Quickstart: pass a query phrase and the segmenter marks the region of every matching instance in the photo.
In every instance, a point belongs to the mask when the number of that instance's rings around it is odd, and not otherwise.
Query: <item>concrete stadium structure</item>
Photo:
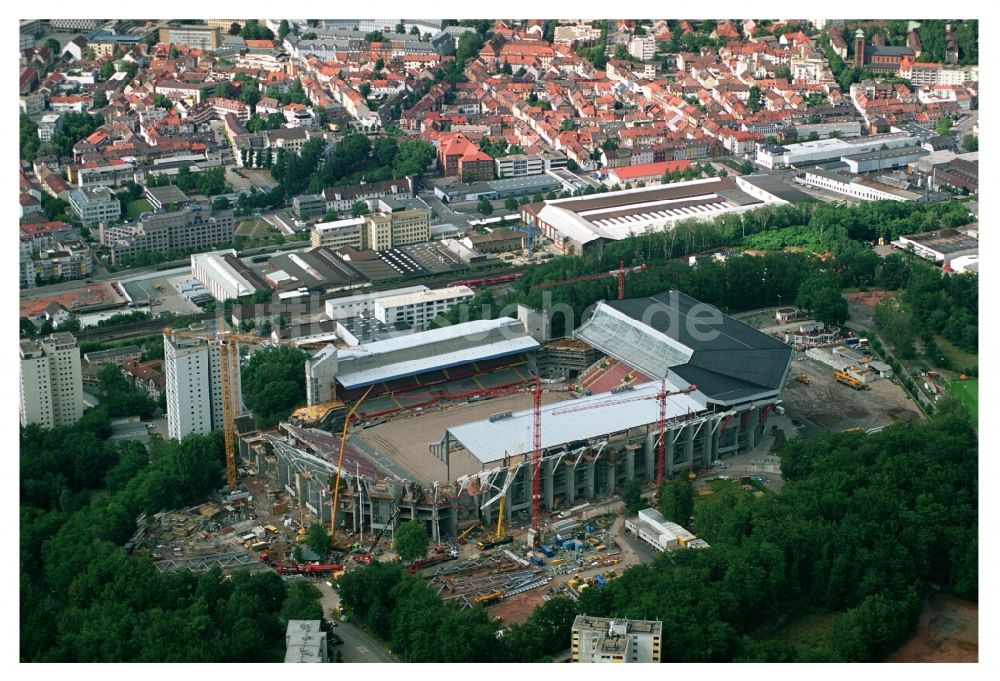
[[[767,416],[777,402],[790,365],[792,348],[679,292],[667,290],[654,297],[599,302],[591,316],[574,333],[575,342],[594,348],[606,356],[578,378],[584,384],[600,373],[613,374],[614,383],[596,379],[591,385],[615,388],[542,407],[542,509],[549,512],[618,493],[628,480],[650,481],[656,478],[659,412],[657,394],[663,381],[669,390],[696,389],[666,399],[665,471],[672,475],[702,467],[725,455],[754,448],[764,432]],[[457,468],[476,471],[422,486],[388,454],[349,451],[360,463],[344,463],[347,491],[341,493],[338,526],[379,530],[397,504],[401,509],[396,522],[412,519],[425,522],[433,540],[449,538],[473,524],[494,522],[499,499],[504,496],[507,520],[524,522],[530,514],[532,410],[494,413],[490,418],[446,428],[439,440],[428,445],[429,453],[449,470]],[[321,517],[329,515],[329,479],[335,469],[337,436],[282,425],[287,436],[263,435],[252,441],[259,470],[279,469],[278,481],[293,494],[309,498],[309,509]],[[381,367],[377,358],[357,359],[357,370],[338,375],[338,381],[353,387],[400,375],[402,367]],[[570,391],[547,382],[548,390]]]

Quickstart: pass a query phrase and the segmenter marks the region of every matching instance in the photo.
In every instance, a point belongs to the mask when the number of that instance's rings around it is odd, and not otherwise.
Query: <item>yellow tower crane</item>
[[[220,318],[217,331],[213,334],[188,330],[175,330],[169,327],[163,329],[164,335],[174,338],[206,341],[219,349],[221,382],[223,429],[226,460],[227,483],[231,492],[237,489],[237,473],[235,453],[235,420],[241,399],[239,392],[239,345],[277,345],[302,349],[318,349],[324,347],[329,343],[298,343],[293,340],[262,337],[238,333],[225,328],[224,321]],[[358,347],[352,349],[364,351]]]

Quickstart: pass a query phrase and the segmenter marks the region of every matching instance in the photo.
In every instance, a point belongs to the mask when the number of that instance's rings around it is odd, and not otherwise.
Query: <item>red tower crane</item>
[[[651,399],[657,399],[659,403],[659,411],[658,426],[659,436],[657,470],[657,485],[661,484],[664,474],[666,407],[667,397],[694,392],[697,388],[693,384],[679,390],[667,391],[666,380],[662,380],[660,389],[655,394],[640,395],[602,401],[590,404],[566,407],[554,410],[553,415],[582,411],[611,405],[615,405]]]
[[[647,269],[647,265],[643,263],[637,266],[629,268],[624,268],[624,262],[620,261],[619,268],[615,270],[580,276],[564,280],[543,282],[534,288],[546,288],[566,284],[605,278],[611,276],[617,278],[618,284],[618,300],[624,299],[624,282],[626,274],[640,272]]]
[[[541,461],[542,457],[541,422],[542,395],[546,392],[573,392],[569,387],[543,389],[540,378],[536,377],[530,384],[524,385],[490,388],[458,394],[450,394],[442,392],[404,392],[405,397],[428,397],[432,402],[453,399],[486,398],[502,397],[517,394],[531,394],[533,399],[532,458],[532,492],[531,496],[532,506],[531,526],[536,538],[540,538],[541,494]],[[429,403],[421,403],[422,407]]]

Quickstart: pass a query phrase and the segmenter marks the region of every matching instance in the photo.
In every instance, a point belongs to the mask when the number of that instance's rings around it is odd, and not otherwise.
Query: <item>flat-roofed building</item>
[[[170,44],[182,44],[187,46],[204,50],[215,50],[222,44],[222,33],[219,26],[191,24],[162,26],[159,30],[159,42]]]
[[[557,250],[567,254],[580,254],[605,242],[624,239],[630,236],[671,229],[679,222],[691,219],[710,219],[725,213],[737,213],[769,205],[789,203],[794,197],[788,199],[753,176],[734,178],[712,178],[563,199],[548,200],[543,203],[528,204],[521,207],[521,217],[528,225],[537,227],[545,238],[550,239]]]
[[[428,241],[430,236],[431,211],[427,209],[417,208],[389,213],[370,215],[365,218],[366,240],[362,247],[373,250],[382,250],[405,245],[421,243]]]
[[[128,362],[138,362],[142,354],[142,348],[137,345],[131,345],[123,347],[105,350],[88,352],[83,355],[83,360],[89,369],[93,369],[100,368],[108,364],[113,364],[123,369]]]
[[[869,153],[883,148],[890,149],[912,146],[919,143],[916,138],[905,132],[896,132],[849,139],[831,138],[782,146],[757,144],[755,162],[769,169],[776,169],[800,165],[821,163],[837,159],[844,156]]]
[[[286,653],[284,661],[288,663],[324,663],[329,661],[326,631],[321,630],[321,620],[289,620],[286,629]]]
[[[495,160],[497,178],[508,178],[519,177],[542,174],[545,170],[545,162],[541,156],[531,156],[523,154],[519,154],[496,158]]]
[[[212,296],[219,301],[253,295],[256,290],[267,290],[267,285],[248,267],[237,256],[237,252],[233,249],[216,251],[191,255],[191,270],[196,279],[203,284]]]
[[[84,407],[82,389],[82,378],[79,348],[74,335],[63,332],[37,339],[20,341],[19,388],[19,406],[20,422],[23,427],[33,423],[45,428],[71,425],[82,416]]]
[[[403,322],[418,331],[424,330],[431,321],[440,314],[446,314],[453,306],[473,300],[474,292],[468,286],[459,286],[421,291],[379,298],[373,302],[373,313],[376,319],[387,325],[393,325]]]
[[[662,622],[658,621],[601,618],[584,615],[576,616],[572,628],[572,661],[578,663],[645,663],[660,662],[662,645]]]
[[[363,248],[366,221],[365,217],[358,217],[319,223],[313,226],[310,232],[311,245],[315,248],[321,246],[336,249],[344,246],[348,246],[360,249]]]
[[[669,551],[687,548],[707,548],[708,544],[677,523],[667,521],[657,509],[648,508],[639,511],[637,518],[626,520],[626,530],[635,533],[639,538],[648,543],[659,551]]]
[[[109,188],[102,186],[82,187],[69,192],[69,201],[71,209],[80,219],[83,226],[89,228],[97,226],[100,222],[113,222],[119,219],[121,215],[121,204],[117,197]]]
[[[835,172],[814,168],[805,172],[802,177],[802,181],[811,186],[831,191],[865,201],[881,200],[904,201],[915,201],[921,198],[920,194],[904,189],[900,189],[877,181],[877,180],[844,173]]]
[[[183,338],[164,334],[164,372],[166,376],[166,393],[168,434],[170,438],[180,440],[191,434],[206,434],[223,427],[223,418],[221,360],[219,347],[211,342],[215,332],[202,322],[183,330],[200,334],[204,338]],[[240,394],[239,378],[237,376],[236,394]]]
[[[379,299],[427,291],[430,289],[423,285],[416,285],[392,290],[353,295],[345,297],[329,299],[325,303],[325,315],[332,320],[339,320],[355,318],[360,316],[373,314],[375,302]]]
[[[963,230],[940,230],[902,236],[891,243],[896,247],[913,252],[919,256],[943,266],[951,264],[952,260],[960,257],[978,254],[978,225],[967,227]]]

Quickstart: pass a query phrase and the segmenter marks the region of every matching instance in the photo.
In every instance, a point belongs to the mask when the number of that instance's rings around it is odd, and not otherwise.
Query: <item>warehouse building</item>
[[[921,257],[943,266],[951,264],[952,260],[963,256],[974,255],[978,254],[978,225],[971,225],[962,230],[942,230],[902,236],[897,240],[892,242],[892,246],[912,252]]]
[[[876,152],[884,146],[889,150],[904,147],[910,147],[920,143],[916,138],[905,132],[896,132],[849,139],[831,138],[782,146],[757,144],[755,161],[763,167],[774,169],[827,162],[847,156]]]
[[[922,198],[919,193],[891,186],[872,178],[865,178],[842,172],[836,172],[813,167],[801,176],[801,181],[811,186],[834,192],[863,201],[888,200],[901,202],[908,201],[916,201]]]
[[[691,219],[708,220],[725,213],[743,212],[767,205],[783,204],[790,202],[752,177],[712,178],[572,198],[548,200],[543,203],[528,204],[521,207],[521,217],[527,225],[538,228],[544,237],[551,240],[558,251],[568,254],[581,254],[606,242],[621,240],[631,236],[670,229],[679,222]]]
[[[869,152],[842,156],[840,160],[845,164],[850,172],[857,174],[905,167],[929,154],[926,150],[915,144],[914,145],[885,150],[879,149]]]
[[[268,290],[267,284],[239,259],[234,249],[195,254],[191,255],[191,270],[195,278],[202,283],[215,300],[222,301],[230,299],[253,295],[256,290]]]

